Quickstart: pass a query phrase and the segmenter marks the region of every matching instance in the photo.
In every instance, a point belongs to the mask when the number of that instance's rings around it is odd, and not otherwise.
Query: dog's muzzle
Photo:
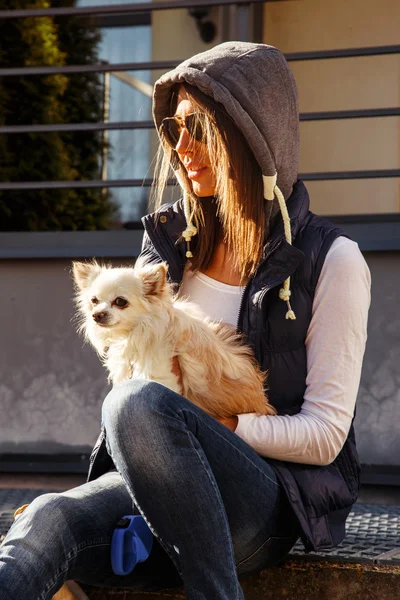
[[[99,324],[106,324],[108,320],[108,316],[109,317],[107,312],[96,312],[98,313],[93,313],[92,316],[95,322]]]

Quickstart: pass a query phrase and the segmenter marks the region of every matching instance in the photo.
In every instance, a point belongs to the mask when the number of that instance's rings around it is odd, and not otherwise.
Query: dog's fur
[[[167,282],[167,265],[163,263],[155,265],[130,268],[111,268],[92,263],[74,262],[73,275],[77,290],[76,299],[81,322],[80,329],[96,350],[109,372],[109,379],[114,384],[133,378],[157,381],[182,395],[216,418],[222,418],[243,413],[275,414],[275,410],[267,401],[264,390],[265,374],[261,372],[249,349],[231,327],[209,321],[194,304],[174,297],[171,286]],[[181,374],[181,383],[172,370],[174,356],[178,358]]]

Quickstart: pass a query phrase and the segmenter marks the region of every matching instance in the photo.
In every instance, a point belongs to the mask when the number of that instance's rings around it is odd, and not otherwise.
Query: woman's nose
[[[192,150],[191,146],[193,145],[193,140],[190,135],[188,131],[185,127],[181,127],[180,133],[178,141],[176,145],[175,150],[177,153],[182,155],[187,154],[187,152]]]

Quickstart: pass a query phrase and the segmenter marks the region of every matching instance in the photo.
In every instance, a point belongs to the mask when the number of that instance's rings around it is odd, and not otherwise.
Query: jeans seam
[[[254,551],[248,556],[240,561],[236,566],[237,570],[238,569],[245,563],[256,555],[267,543],[271,541],[272,537],[270,536],[261,543],[255,551]]]
[[[252,559],[267,543],[276,540],[293,540],[293,536],[270,536],[263,541],[255,551],[254,551],[247,557],[241,560],[236,566],[237,570],[238,569],[244,564],[248,561]],[[296,542],[293,542],[293,546],[294,544]]]
[[[207,475],[214,490],[217,494],[217,498],[220,497],[220,492],[218,487],[213,480],[213,477],[211,477],[207,466],[203,460],[201,455],[195,446],[192,440],[191,435],[195,437],[193,433],[189,431],[187,431],[188,438],[192,447],[196,453]],[[221,507],[224,507],[222,499],[218,499],[218,508],[221,515],[224,519],[227,525],[228,531],[230,536],[229,525],[225,510]],[[235,562],[233,548],[231,548],[231,561],[233,564],[233,570],[236,571],[236,564]],[[238,582],[239,587],[237,591],[238,599],[240,596],[240,587]]]
[[[67,556],[67,564],[65,568],[62,568],[56,572],[55,578],[53,578],[52,582],[47,587],[41,595],[38,600],[44,600],[50,590],[56,585],[58,578],[62,575],[68,570],[70,561],[76,558],[80,552],[89,548],[92,548],[109,545],[111,541],[110,538],[100,538],[98,542],[94,543],[81,543],[75,550],[70,552]],[[99,541],[102,539],[104,541]]]
[[[72,552],[67,556],[67,561],[71,560],[71,558],[76,558],[77,555],[84,550],[88,548],[90,548],[111,544],[111,539],[110,537],[106,537],[104,538],[94,538],[91,543],[82,542],[76,547],[76,551]]]
[[[244,458],[255,467],[258,471],[260,473],[271,482],[278,487],[281,485],[275,481],[262,471],[258,466],[238,448],[229,440],[222,436],[219,432],[214,429],[207,423],[202,422],[204,425],[229,444],[233,448],[240,453],[243,458]],[[185,411],[190,413],[196,417],[199,416],[188,408],[181,408],[176,412],[180,413]]]

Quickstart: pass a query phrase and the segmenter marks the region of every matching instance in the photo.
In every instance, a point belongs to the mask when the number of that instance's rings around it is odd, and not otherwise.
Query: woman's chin
[[[198,182],[192,181],[192,188],[194,193],[199,197],[211,197],[215,195],[215,187],[210,185],[205,185]]]

